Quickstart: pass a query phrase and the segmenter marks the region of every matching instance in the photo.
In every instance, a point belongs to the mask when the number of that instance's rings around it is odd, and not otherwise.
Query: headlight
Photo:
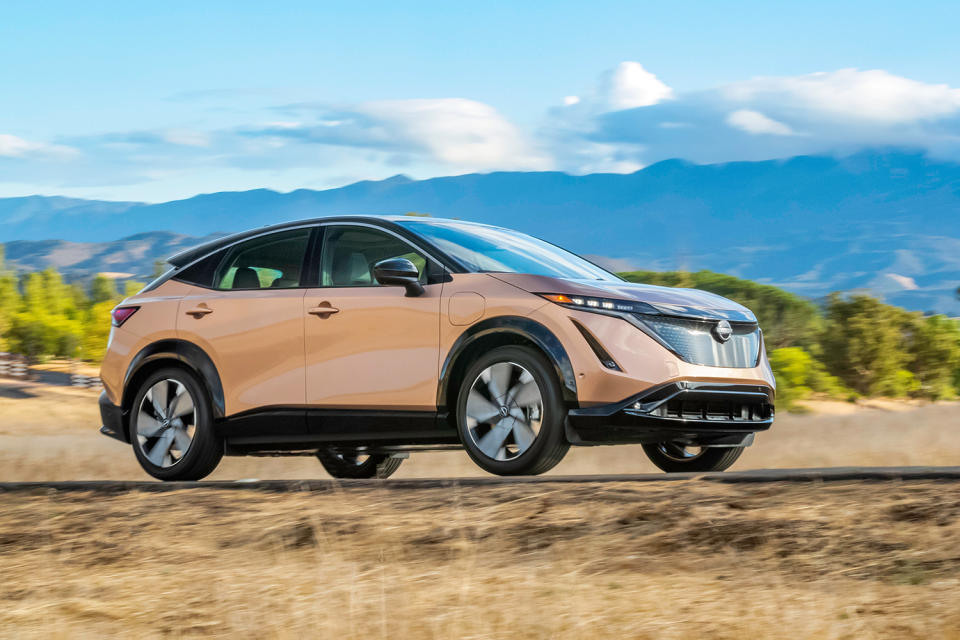
[[[649,304],[642,302],[574,295],[542,293],[539,295],[550,301],[565,307],[579,310],[596,312],[658,314],[657,310]]]

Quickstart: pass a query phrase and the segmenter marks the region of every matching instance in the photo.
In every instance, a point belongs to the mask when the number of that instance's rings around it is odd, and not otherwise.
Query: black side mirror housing
[[[386,259],[378,262],[374,265],[374,277],[379,284],[389,286],[405,286],[407,297],[414,297],[424,294],[424,289],[419,280],[419,272],[413,263],[408,259],[399,257]]]

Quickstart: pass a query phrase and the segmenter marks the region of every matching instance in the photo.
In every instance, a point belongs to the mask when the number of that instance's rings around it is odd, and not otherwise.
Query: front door
[[[305,431],[304,341],[303,290],[300,278],[311,232],[309,227],[278,232],[248,240],[226,251],[216,270],[209,288],[197,287],[181,300],[177,323],[178,337],[201,346],[212,358],[220,376],[224,392],[227,417],[247,412],[281,412],[289,418],[269,422],[276,433],[292,433]]]
[[[425,275],[427,258],[401,238],[381,229],[359,225],[331,225],[325,227],[319,267],[318,287],[307,290],[304,299],[306,359],[306,394],[309,408],[363,412],[435,412],[439,362],[439,317],[442,283],[428,284]],[[425,293],[416,297],[406,297],[404,287],[378,285],[373,276],[373,267],[378,261],[396,257],[407,257],[418,267]]]

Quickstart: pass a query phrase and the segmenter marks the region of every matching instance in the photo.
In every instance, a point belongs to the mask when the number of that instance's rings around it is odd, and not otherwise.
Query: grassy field
[[[781,414],[770,432],[758,436],[755,446],[749,448],[732,469],[846,466],[960,465],[960,438],[956,437],[960,420],[960,404],[954,403],[920,406],[877,402],[879,408],[866,408],[836,403],[817,407],[820,412],[808,415]],[[98,434],[99,418],[95,392],[73,388],[0,383],[0,481],[99,479],[149,479],[138,466],[129,447]],[[639,447],[573,448],[552,474],[638,473],[659,471],[649,463]],[[212,479],[271,478],[313,478],[326,476],[318,462],[311,458],[225,458]],[[463,452],[416,453],[402,465],[396,477],[459,477],[484,475]]]
[[[917,482],[733,485],[686,481],[642,484],[539,484],[416,490],[375,486],[318,493],[270,494],[246,489],[117,494],[0,492],[0,638],[167,637],[280,638],[557,638],[774,639],[960,638],[960,485]],[[881,405],[878,409],[826,404],[816,415],[780,415],[772,431],[760,437],[733,469],[860,465],[958,465],[958,405]],[[145,479],[127,446],[99,435],[95,392],[74,389],[0,383],[0,480]],[[574,448],[553,474],[581,474],[655,471],[637,447]],[[213,478],[323,478],[319,464],[313,459],[228,458]],[[482,476],[462,452],[416,454],[401,467],[399,477]]]
[[[273,495],[249,490],[200,490],[160,494],[0,493],[0,635],[7,637],[52,637],[393,638],[578,638],[723,639],[960,638],[960,494],[956,485],[927,483],[727,485],[691,481],[674,483],[581,485],[550,484],[417,490],[378,488]]]

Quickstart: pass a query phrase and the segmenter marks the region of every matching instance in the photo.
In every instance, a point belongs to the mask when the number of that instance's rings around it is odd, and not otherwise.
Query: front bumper
[[[574,445],[649,443],[676,441],[702,446],[743,446],[751,443],[755,432],[768,430],[774,419],[773,390],[767,386],[679,381],[658,386],[620,402],[568,411],[567,438]]]
[[[129,442],[126,430],[124,426],[123,412],[121,407],[115,405],[110,401],[105,392],[102,392],[99,397],[99,405],[102,422],[100,433],[124,442]]]

